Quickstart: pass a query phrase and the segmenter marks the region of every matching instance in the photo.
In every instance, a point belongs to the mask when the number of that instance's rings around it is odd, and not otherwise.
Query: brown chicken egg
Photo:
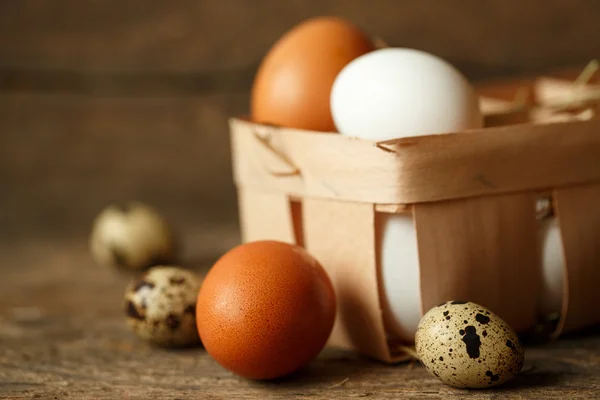
[[[219,259],[208,273],[200,289],[197,304],[197,324],[200,337],[208,353],[225,368],[243,377],[254,379],[270,379],[283,376],[298,370],[318,355],[325,345],[333,326],[336,309],[334,290],[331,281],[322,266],[301,247],[274,241],[258,241],[240,245],[231,250]]]
[[[349,62],[362,55],[375,49],[372,40],[357,27],[348,21],[335,17],[318,17],[304,21],[285,34],[271,49],[263,60],[258,70],[253,84],[251,96],[251,114],[253,121],[295,128],[329,132],[335,132],[335,127],[330,110],[330,94],[333,83],[337,75]]]

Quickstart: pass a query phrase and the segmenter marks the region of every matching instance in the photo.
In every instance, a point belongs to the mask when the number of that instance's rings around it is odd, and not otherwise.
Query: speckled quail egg
[[[200,286],[200,279],[192,272],[176,266],[157,266],[150,269],[139,278],[131,282],[126,289],[124,304],[124,308],[129,326],[138,337],[155,345],[163,347],[176,347],[191,346],[200,342],[196,324],[196,301]]]
[[[133,202],[123,206],[111,205],[104,209],[95,219],[90,240],[91,253],[97,264],[115,267],[128,272],[137,272],[145,270],[154,265],[177,263],[176,253],[177,249],[175,236],[168,223],[154,208],[139,202]]]
[[[472,302],[458,301],[450,301],[429,310],[422,318],[417,329],[415,340],[416,349],[421,361],[428,371],[440,379],[443,383],[460,388],[483,388],[496,386],[509,381],[521,371],[524,361],[524,350],[515,331],[504,321],[490,310]]]

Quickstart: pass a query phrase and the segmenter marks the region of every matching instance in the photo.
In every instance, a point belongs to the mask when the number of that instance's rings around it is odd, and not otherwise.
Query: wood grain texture
[[[594,0],[537,0],[526,2],[456,0],[441,2],[433,0],[411,1],[380,0],[375,4],[368,4],[361,0],[328,0],[319,2],[262,0],[258,1],[230,0],[220,2],[183,0],[149,4],[142,1],[93,1],[84,6],[78,0],[22,0],[0,2],[0,67],[14,71],[92,71],[105,73],[128,74],[133,72],[186,74],[190,81],[210,81],[205,74],[212,71],[236,71],[231,77],[245,86],[251,76],[251,71],[278,37],[302,20],[311,16],[335,14],[346,17],[393,45],[421,48],[447,58],[472,75],[489,77],[584,63],[600,53],[597,21],[600,16],[600,4]],[[242,80],[235,79],[240,73],[245,74]],[[219,81],[227,87],[227,78]]]
[[[93,217],[110,202],[135,199],[153,204],[177,224],[202,225],[213,222],[231,223],[237,221],[235,193],[231,175],[231,165],[227,129],[227,114],[241,112],[245,105],[245,96],[229,96],[217,95],[194,98],[92,98],[74,95],[4,95],[0,93],[0,239],[9,240],[33,236],[74,236],[87,235]]]
[[[486,391],[465,391],[444,386],[417,363],[412,367],[407,363],[391,366],[363,358],[354,353],[329,348],[305,369],[290,377],[267,384],[244,380],[224,370],[201,349],[173,351],[154,349],[140,342],[127,328],[121,308],[122,296],[128,279],[93,265],[83,241],[29,241],[10,245],[0,241],[0,394],[1,399],[124,399],[135,400],[172,399],[341,399],[356,398],[379,399],[472,399],[481,400],[493,398],[522,399],[566,399],[573,400],[597,398],[600,381],[600,331],[588,332],[584,335],[568,337],[544,346],[527,346],[525,371],[508,386]],[[222,229],[218,231],[198,231],[189,237],[190,242],[201,244],[189,257],[206,260],[192,265],[202,275],[218,254],[240,240],[235,230]]]
[[[381,360],[390,361],[399,355],[392,355],[387,344],[385,330],[381,313],[378,284],[378,274],[375,251],[375,213],[373,205],[308,198],[303,201],[303,213],[306,249],[320,262],[329,274],[336,292],[338,312],[329,343],[347,349],[359,349],[362,353]]]
[[[175,352],[153,349],[139,342],[126,329],[120,308],[126,279],[94,266],[84,244],[93,216],[109,202],[134,198],[154,204],[184,232],[187,264],[203,273],[222,252],[240,242],[229,155],[227,117],[245,114],[251,79],[261,58],[278,37],[301,19],[318,14],[344,15],[395,45],[421,48],[445,57],[475,79],[542,71],[565,65],[582,65],[600,53],[600,37],[597,32],[600,3],[594,0],[535,0],[528,2],[453,0],[447,2],[379,0],[376,4],[359,0],[292,1],[200,0],[148,1],[3,0],[0,9],[0,398],[81,399],[270,398],[331,399],[361,397],[373,399],[405,398],[462,399],[467,394],[441,385],[418,365],[389,367],[346,352],[328,349],[309,368],[294,376],[267,385],[239,379],[221,368],[201,349]],[[587,399],[596,396],[600,382],[600,336],[597,332],[584,336],[566,338],[548,346],[528,348],[526,372],[511,385],[499,390],[468,393],[471,398]]]
[[[600,284],[600,211],[598,207],[600,200],[600,184],[569,187],[557,190],[554,195],[563,244],[565,263],[564,298],[562,312],[563,317],[558,329],[567,332],[600,323],[600,309],[595,305],[590,305],[590,299],[598,298],[598,291]]]
[[[92,216],[109,202],[134,198],[153,203],[179,224],[189,219],[200,225],[212,220],[228,222],[236,219],[235,193],[231,182],[227,118],[245,114],[248,108],[248,93],[258,62],[278,38],[293,25],[310,16],[326,14],[343,15],[394,45],[419,47],[447,58],[475,79],[544,71],[567,65],[582,66],[599,53],[600,36],[596,34],[600,5],[594,0],[534,0],[524,4],[501,1],[451,0],[446,2],[381,0],[375,5],[359,0],[327,0],[319,2],[260,0],[193,1],[179,0],[151,4],[141,1],[9,0],[0,3],[0,239],[11,240],[33,236],[76,236],[86,234]]]
[[[419,256],[421,283],[422,306],[424,312],[446,301],[468,299],[493,310],[517,331],[528,330],[536,324],[536,312],[539,283],[540,256],[537,251],[537,228],[535,216],[535,197],[530,194],[509,195],[475,198],[444,202],[414,205],[413,209]]]
[[[542,190],[570,184],[600,181],[600,164],[597,159],[600,152],[600,120],[578,121],[565,123],[514,125],[472,130],[462,132],[397,139],[378,143],[340,135],[266,126],[239,119],[232,119],[231,123],[235,181],[240,187],[279,191],[290,195],[375,203],[410,204],[493,194],[512,193],[525,190]]]
[[[244,242],[249,242],[259,240],[276,240],[288,243],[296,243],[296,237],[294,220],[292,216],[292,209],[290,200],[285,194],[243,190],[238,191],[238,200],[240,215],[242,238]]]

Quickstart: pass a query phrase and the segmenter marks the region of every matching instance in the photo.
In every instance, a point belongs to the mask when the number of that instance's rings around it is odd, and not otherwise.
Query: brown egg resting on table
[[[258,241],[240,245],[231,250],[219,259],[207,274],[199,292],[197,304],[197,322],[199,334],[208,353],[225,368],[243,377],[262,380],[280,377],[291,373],[303,367],[319,354],[325,345],[332,330],[336,311],[336,301],[332,283],[321,265],[301,247],[276,241]]]
[[[333,83],[338,74],[350,61],[376,48],[370,38],[351,22],[335,17],[318,17],[304,21],[285,34],[270,50],[264,58],[256,74],[251,93],[251,117],[254,122],[283,126],[293,128],[330,132],[336,131],[330,110],[330,94]]]

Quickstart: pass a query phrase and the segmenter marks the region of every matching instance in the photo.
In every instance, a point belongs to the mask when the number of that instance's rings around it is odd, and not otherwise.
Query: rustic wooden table
[[[287,378],[267,383],[254,382],[237,377],[222,368],[202,349],[171,351],[152,348],[136,339],[125,326],[120,303],[128,278],[96,266],[90,258],[85,241],[47,239],[29,243],[4,241],[0,246],[0,399],[40,398],[45,399],[231,399],[290,398],[335,399],[362,397],[374,399],[407,398],[427,398],[448,399],[468,397],[478,399],[507,398],[530,399],[577,399],[600,398],[600,330],[562,339],[555,343],[528,348],[524,371],[517,379],[503,388],[481,391],[458,390],[442,385],[417,363],[387,366],[352,353],[328,348],[309,367]],[[189,265],[203,274],[216,257],[239,240],[235,227],[220,227],[187,235]]]
[[[0,1],[0,398],[80,399],[269,398],[464,398],[600,398],[600,331],[570,337],[553,344],[528,348],[525,372],[509,386],[491,391],[462,391],[443,386],[417,363],[386,366],[351,353],[328,349],[305,370],[278,382],[260,383],[243,380],[219,367],[203,350],[173,351],[153,349],[140,342],[126,328],[120,304],[127,278],[93,265],[84,236],[93,215],[108,203],[134,199],[151,203],[177,224],[185,226],[189,265],[204,273],[218,255],[239,241],[237,227],[223,225],[236,219],[227,118],[247,113],[251,84],[257,65],[276,39],[303,18],[325,14],[345,17],[392,44],[423,49],[448,59],[472,79],[529,74],[566,66],[582,66],[600,53],[600,37],[597,33],[600,2],[592,0],[534,0],[527,2],[456,0],[449,1],[335,0],[285,2],[274,0],[173,0],[168,2],[51,0]]]

